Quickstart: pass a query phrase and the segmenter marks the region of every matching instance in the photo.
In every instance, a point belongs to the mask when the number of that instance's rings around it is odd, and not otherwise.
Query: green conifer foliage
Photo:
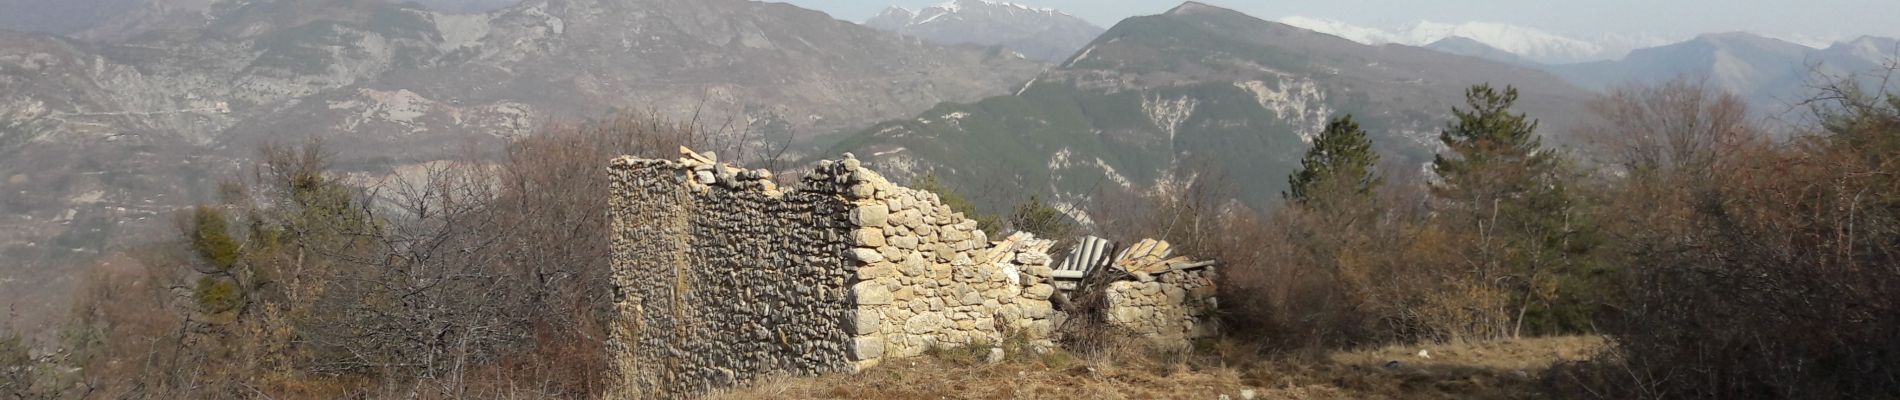
[[[1566,188],[1562,157],[1543,146],[1536,133],[1538,122],[1524,114],[1510,112],[1519,95],[1513,86],[1499,92],[1488,85],[1476,85],[1467,91],[1466,108],[1453,108],[1454,120],[1441,132],[1440,140],[1450,151],[1437,157],[1432,167],[1438,179],[1431,189],[1446,207],[1446,215],[1471,232],[1474,247],[1470,256],[1483,266],[1477,270],[1481,281],[1496,282],[1515,294],[1513,333],[1568,333],[1588,330],[1591,305],[1568,301],[1600,289],[1601,270],[1586,256],[1595,243],[1589,222],[1577,210],[1577,200]]]
[[[1365,131],[1353,119],[1350,114],[1331,121],[1302,159],[1301,168],[1289,177],[1289,191],[1282,195],[1289,201],[1308,206],[1319,206],[1322,194],[1330,184],[1344,186],[1357,195],[1368,195],[1382,180],[1376,175],[1375,168],[1379,158],[1372,148],[1372,144]]]

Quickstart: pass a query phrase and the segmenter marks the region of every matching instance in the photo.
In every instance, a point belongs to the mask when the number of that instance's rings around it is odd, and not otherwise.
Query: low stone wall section
[[[1111,283],[1106,294],[1108,321],[1116,326],[1166,345],[1185,345],[1193,339],[1211,336],[1217,332],[1212,314],[1218,307],[1214,283],[1214,269],[1208,268],[1188,271],[1176,271],[1155,275],[1136,275],[1140,279],[1119,281]]]

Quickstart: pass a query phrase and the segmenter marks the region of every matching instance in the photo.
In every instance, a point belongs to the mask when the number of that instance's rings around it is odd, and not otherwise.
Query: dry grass
[[[988,365],[967,360],[925,357],[894,362],[855,375],[843,374],[813,378],[775,379],[716,398],[721,399],[1100,399],[1188,399],[1247,398],[1242,393],[1251,392],[1258,399],[1494,399],[1541,398],[1541,373],[1556,362],[1583,360],[1601,351],[1606,341],[1595,337],[1558,337],[1469,344],[1405,346],[1304,357],[1243,361],[1247,357],[1217,355],[1234,353],[1232,346],[1209,346],[1208,350],[1191,354],[1176,352],[1128,352],[1083,356],[1055,353]],[[1417,356],[1420,349],[1429,351],[1430,359]],[[1396,368],[1386,367],[1391,361],[1400,361]]]

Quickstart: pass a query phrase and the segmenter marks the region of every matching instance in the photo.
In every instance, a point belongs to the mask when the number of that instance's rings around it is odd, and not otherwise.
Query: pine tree
[[[1353,120],[1351,114],[1332,120],[1301,159],[1301,168],[1289,177],[1289,191],[1282,194],[1288,200],[1305,206],[1317,206],[1326,189],[1336,184],[1347,185],[1355,195],[1368,195],[1382,181],[1373,170],[1378,161],[1378,155],[1373,152],[1367,133]]]
[[[1561,158],[1543,147],[1536,133],[1538,122],[1510,109],[1518,98],[1517,89],[1507,86],[1501,93],[1487,85],[1478,85],[1467,90],[1466,109],[1453,108],[1455,119],[1440,135],[1441,141],[1450,151],[1437,157],[1432,167],[1439,179],[1432,187],[1433,193],[1450,205],[1449,213],[1465,227],[1476,229],[1472,258],[1482,264],[1477,280],[1506,285],[1516,299],[1513,335],[1527,328],[1544,332],[1576,332],[1587,328],[1589,305],[1574,301],[1576,296],[1595,287],[1586,254],[1591,247],[1586,221],[1579,219],[1573,197],[1567,191],[1561,171]]]
[[[1434,160],[1433,169],[1441,180],[1434,188],[1435,193],[1453,200],[1485,203],[1513,193],[1528,190],[1537,177],[1548,175],[1555,167],[1555,159],[1541,148],[1541,140],[1534,134],[1540,123],[1524,114],[1511,114],[1510,108],[1518,98],[1517,89],[1507,86],[1501,94],[1484,83],[1468,89],[1466,102],[1469,109],[1453,108],[1455,120],[1440,134],[1440,140],[1452,152],[1452,157],[1441,154]]]

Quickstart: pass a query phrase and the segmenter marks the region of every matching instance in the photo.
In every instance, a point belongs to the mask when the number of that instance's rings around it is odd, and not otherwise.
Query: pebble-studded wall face
[[[742,170],[684,149],[680,161],[617,159],[612,164],[613,269],[618,315],[610,342],[623,394],[643,398],[687,397],[742,385],[764,377],[860,370],[886,359],[920,355],[931,348],[995,344],[1014,338],[1041,347],[1053,347],[1055,329],[1065,316],[1053,308],[1049,249],[1054,243],[1021,233],[994,242],[975,222],[949,209],[934,194],[893,185],[847,154],[844,160],[822,162],[792,190],[779,191],[767,170]],[[1130,290],[1115,289],[1126,304],[1110,304],[1111,311],[1127,309],[1129,328],[1175,341],[1193,334],[1200,312],[1173,294],[1212,291],[1197,274],[1184,274]]]
[[[836,186],[814,181],[809,189],[782,194],[770,185],[768,172],[731,170],[704,163],[670,163],[621,159],[613,165],[614,274],[621,317],[615,328],[616,359],[628,385],[647,397],[673,397],[696,394],[740,384],[768,374],[812,374],[835,371],[849,366],[843,345],[849,340],[842,323],[850,308],[848,286],[856,267],[842,258],[849,245],[848,203],[836,195]]]

